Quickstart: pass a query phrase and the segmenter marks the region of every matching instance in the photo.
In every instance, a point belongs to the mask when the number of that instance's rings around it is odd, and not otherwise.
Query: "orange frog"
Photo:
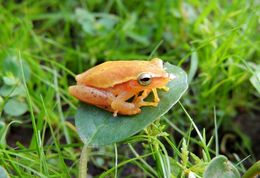
[[[160,100],[157,93],[157,89],[163,89],[168,92],[167,84],[171,79],[175,78],[175,76],[166,72],[163,67],[163,63],[161,59],[156,58],[149,61],[111,61],[105,62],[90,69],[81,74],[77,75],[76,78],[77,84],[69,87],[69,93],[82,101],[96,106],[112,112],[115,117],[117,114],[128,115],[133,115],[141,112],[140,106],[157,106]],[[143,101],[148,96],[150,92],[153,92],[154,97],[153,101]],[[130,101],[127,101],[132,98],[134,98]]]

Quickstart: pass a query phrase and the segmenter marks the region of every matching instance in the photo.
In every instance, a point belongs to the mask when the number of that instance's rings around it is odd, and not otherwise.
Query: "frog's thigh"
[[[69,92],[74,96],[80,100],[87,103],[95,105],[104,106],[110,106],[110,105],[112,101],[115,97],[109,92],[102,90],[97,89],[92,87],[81,85],[75,85],[70,87],[69,88]]]
[[[127,100],[133,96],[134,94],[127,92],[123,92],[115,98],[115,100],[111,103],[111,107],[114,111],[114,116],[118,115],[116,114],[118,113],[128,115],[136,114],[140,112],[141,111],[140,108],[133,103],[126,102],[126,100]]]

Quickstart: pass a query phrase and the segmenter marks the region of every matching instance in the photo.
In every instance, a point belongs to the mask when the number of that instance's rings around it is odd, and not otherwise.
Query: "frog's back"
[[[114,85],[123,83],[132,80],[136,80],[140,73],[147,72],[151,73],[153,77],[166,77],[167,73],[164,70],[162,66],[162,62],[159,58],[151,61],[109,61],[96,66],[90,69],[83,73],[76,76],[76,81],[77,79],[78,84],[81,84],[90,86],[98,88],[106,88],[113,87]]]

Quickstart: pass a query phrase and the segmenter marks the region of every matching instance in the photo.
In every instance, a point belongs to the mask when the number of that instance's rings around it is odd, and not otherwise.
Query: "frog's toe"
[[[117,110],[113,112],[113,117],[117,117],[118,110]]]

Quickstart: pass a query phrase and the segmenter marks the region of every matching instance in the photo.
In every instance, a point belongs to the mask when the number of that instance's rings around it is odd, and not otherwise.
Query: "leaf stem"
[[[88,155],[90,151],[89,146],[88,148],[88,144],[84,144],[84,146],[83,146],[80,158],[79,167],[79,178],[85,178],[87,177],[87,173],[88,169],[87,170]]]
[[[117,146],[115,142],[114,146],[115,152],[115,173],[114,177],[117,178],[117,174],[118,160],[118,155]]]

